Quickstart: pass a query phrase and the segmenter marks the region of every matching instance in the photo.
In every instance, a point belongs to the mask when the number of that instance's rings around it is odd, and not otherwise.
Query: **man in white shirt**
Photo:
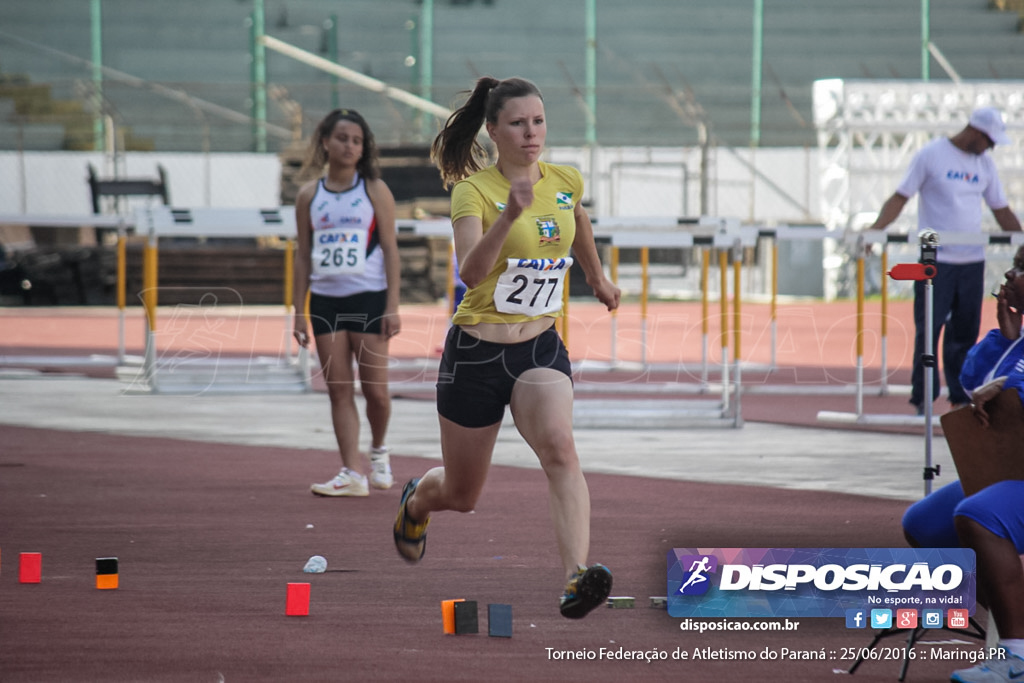
[[[942,343],[942,363],[951,405],[969,403],[969,399],[958,379],[966,354],[978,339],[984,288],[985,245],[942,245],[942,233],[981,233],[981,199],[985,201],[1003,231],[1021,231],[1021,223],[1010,208],[991,156],[985,152],[997,144],[1010,144],[1001,112],[987,106],[973,111],[967,126],[951,138],[937,138],[918,151],[896,191],[885,203],[871,229],[883,230],[898,217],[910,197],[919,192],[918,229],[933,229],[941,234],[937,258],[937,274],[933,279],[933,340],[937,340],[941,330],[945,327]],[[915,282],[915,342],[910,403],[923,415],[924,401],[924,282]],[[938,364],[933,367],[933,400],[940,394]]]

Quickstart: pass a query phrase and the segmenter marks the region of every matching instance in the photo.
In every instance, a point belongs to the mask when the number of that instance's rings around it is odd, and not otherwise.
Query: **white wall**
[[[273,207],[279,205],[280,162],[276,155],[242,154],[150,153],[132,152],[124,155],[117,177],[158,178],[157,166],[162,165],[166,171],[171,205],[179,207]],[[101,178],[112,178],[115,174],[102,153],[76,152],[0,152],[0,214],[56,214],[79,215],[92,213],[92,201],[87,179],[88,165],[92,164]],[[133,198],[132,204],[147,201]]]
[[[582,148],[553,148],[547,155],[552,162],[571,164],[581,169],[587,182],[587,197],[593,200],[591,211],[598,216],[697,216],[700,212],[700,151],[696,148],[605,148],[597,151],[598,178],[592,183],[589,151]],[[816,150],[788,149],[713,150],[709,170],[708,215],[771,223],[815,220],[819,194]],[[279,205],[280,162],[276,155],[243,154],[147,153],[125,153],[119,177],[157,177],[157,164],[166,169],[171,202],[174,207],[270,207]],[[87,182],[87,166],[91,163],[103,178],[114,174],[102,153],[76,152],[0,152],[0,214],[56,214],[79,215],[92,213],[91,198]],[[778,190],[756,177],[738,158],[753,162]],[[145,200],[132,200],[133,206]]]
[[[601,148],[596,153],[596,178],[591,172],[591,153],[583,148],[553,148],[547,157],[553,162],[571,164],[581,169],[587,184],[586,198],[590,200],[593,214],[610,216],[700,216],[701,156],[699,148],[648,148]],[[747,222],[782,223],[818,221],[819,195],[818,149],[792,148],[737,149],[711,148],[708,167],[708,204],[705,215],[737,218]],[[750,166],[756,167],[759,175],[755,175]]]

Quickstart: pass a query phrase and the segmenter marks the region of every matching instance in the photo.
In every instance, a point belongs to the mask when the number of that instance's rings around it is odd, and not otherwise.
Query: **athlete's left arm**
[[[594,238],[592,224],[588,214],[579,201],[574,208],[574,214],[576,225],[575,237],[573,243],[573,255],[583,270],[586,277],[587,284],[591,286],[597,299],[605,305],[609,311],[618,308],[621,294],[620,289],[605,276],[599,257]]]
[[[1003,231],[1011,231],[1018,232],[1022,230],[1020,221],[1009,207],[1003,207],[1005,208],[992,210],[993,215]]]
[[[381,334],[386,338],[399,334],[401,323],[398,313],[401,285],[401,262],[399,253],[395,220],[395,202],[392,192],[383,180],[377,179],[366,183],[366,189],[374,208],[380,247],[382,251],[387,282],[387,299],[384,317],[382,321]]]

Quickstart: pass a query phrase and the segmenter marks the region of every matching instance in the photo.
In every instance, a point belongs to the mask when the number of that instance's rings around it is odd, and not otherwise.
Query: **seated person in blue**
[[[970,547],[976,551],[979,583],[979,600],[988,607],[996,623],[1005,657],[990,659],[974,667],[953,672],[951,681],[962,683],[1011,681],[1024,677],[1024,572],[1019,555],[1024,553],[1024,481],[1006,479],[966,498],[958,481],[948,484],[911,506],[906,512],[902,521],[905,536],[911,545],[917,547]],[[1023,247],[1018,250],[997,296],[997,329],[992,330],[970,350],[960,376],[963,386],[970,391],[974,414],[983,425],[988,426],[987,404],[1006,388],[1016,388],[1024,401],[1024,345],[1021,334],[1024,305],[1024,251]]]

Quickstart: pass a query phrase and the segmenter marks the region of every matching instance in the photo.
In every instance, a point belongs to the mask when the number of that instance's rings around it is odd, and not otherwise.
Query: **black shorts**
[[[566,348],[553,326],[533,339],[514,344],[502,344],[480,340],[454,326],[448,332],[439,368],[437,387],[437,407],[440,415],[462,426],[473,428],[489,426],[501,421],[504,415],[505,406],[509,404],[516,381],[524,371],[536,368],[552,368],[572,378],[572,369]]]
[[[381,334],[381,321],[386,308],[387,298],[387,290],[376,292],[365,292],[343,297],[337,297],[321,295],[310,292],[310,316],[314,336],[344,331],[373,334]]]

